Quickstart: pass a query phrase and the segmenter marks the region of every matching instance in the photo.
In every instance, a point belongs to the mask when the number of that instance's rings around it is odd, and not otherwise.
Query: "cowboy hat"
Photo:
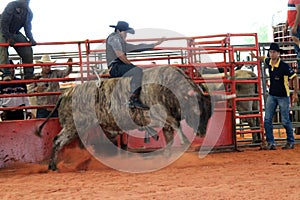
[[[132,28],[128,26],[130,25],[126,22],[124,21],[118,21],[117,25],[110,25],[110,27],[112,27],[121,31],[121,32],[124,31],[129,32],[127,33],[134,34],[135,32],[136,31]]]
[[[57,61],[52,61],[50,56],[47,54],[46,54],[42,56],[40,60],[36,60],[36,63],[54,63]]]
[[[281,50],[278,44],[276,43],[272,43],[271,42],[270,47],[271,48],[267,49],[268,51],[273,50],[278,52],[283,53],[283,52],[282,48]]]

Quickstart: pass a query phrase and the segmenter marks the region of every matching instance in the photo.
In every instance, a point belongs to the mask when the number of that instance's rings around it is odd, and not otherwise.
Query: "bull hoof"
[[[55,164],[49,164],[48,167],[48,169],[53,171],[57,171],[57,168]]]
[[[157,134],[157,131],[151,127],[148,126],[144,128],[146,129],[145,137],[149,137],[150,136],[156,141],[158,141],[159,137]]]
[[[184,138],[183,143],[180,145],[190,145],[192,143],[186,138]]]
[[[152,138],[156,141],[160,140],[159,139],[159,136],[157,135],[153,135]]]
[[[150,138],[149,137],[145,137],[144,139],[144,143],[146,143],[146,144],[150,143]]]
[[[252,144],[258,144],[262,142],[262,140],[254,140],[253,139]]]

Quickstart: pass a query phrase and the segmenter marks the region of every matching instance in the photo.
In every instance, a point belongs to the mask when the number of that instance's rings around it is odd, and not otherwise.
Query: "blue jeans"
[[[12,46],[21,58],[23,64],[32,64],[33,62],[33,51],[31,46]],[[8,47],[0,46],[0,64],[9,64],[9,58]],[[13,39],[18,43],[24,43],[29,42],[25,36],[21,33],[19,32],[13,35]],[[32,67],[24,67],[24,72],[25,78],[32,78],[34,71],[33,65]],[[11,72],[10,72],[9,68],[3,68],[1,69],[3,72],[3,76],[11,76]],[[7,41],[1,33],[0,36],[0,43],[7,43]]]
[[[294,137],[292,125],[289,115],[290,97],[280,97],[269,95],[267,98],[266,107],[265,111],[264,126],[266,134],[266,139],[269,145],[270,144],[275,144],[273,132],[273,117],[275,113],[277,106],[279,106],[281,117],[282,124],[284,127],[286,131],[287,138],[287,142],[291,144],[294,144]]]
[[[298,59],[300,59],[300,50],[298,45],[294,43],[293,46],[294,46],[295,54],[296,54]],[[291,32],[291,35],[296,36],[299,40],[300,38],[300,26],[297,27],[297,32],[298,33],[294,34]],[[300,71],[300,60],[297,61],[298,71]],[[291,31],[291,29],[289,30]]]
[[[111,65],[110,76],[111,78],[122,77],[122,76],[127,77],[132,77],[131,81],[130,82],[130,93],[133,94],[140,95],[142,81],[143,73],[143,69],[132,64],[116,63],[115,63]]]

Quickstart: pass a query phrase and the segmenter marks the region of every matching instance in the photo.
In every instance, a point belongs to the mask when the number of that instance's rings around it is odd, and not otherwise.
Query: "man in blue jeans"
[[[273,116],[275,113],[276,107],[279,106],[281,116],[281,120],[284,127],[286,131],[287,138],[287,143],[282,149],[294,149],[294,137],[292,125],[289,115],[290,101],[289,80],[292,80],[294,92],[292,98],[292,102],[298,102],[298,96],[297,94],[298,90],[298,80],[297,75],[289,65],[280,59],[280,55],[282,52],[277,43],[271,43],[269,50],[269,57],[267,58],[260,56],[255,56],[251,51],[251,56],[256,58],[260,60],[264,60],[266,66],[268,67],[270,76],[270,86],[269,93],[266,104],[265,113],[264,124],[266,136],[266,141],[269,144],[262,149],[271,150],[276,150],[276,146],[273,133]]]
[[[21,58],[23,64],[33,64],[33,51],[31,46],[15,46],[15,43],[25,43],[30,42],[32,46],[37,45],[33,37],[31,30],[32,27],[31,22],[33,17],[33,13],[29,7],[30,0],[16,0],[8,3],[0,17],[0,43],[9,43],[9,45],[13,47]],[[8,47],[6,46],[0,46],[0,64],[9,64],[9,60]],[[34,70],[33,66],[24,67],[24,79],[29,79],[33,78]],[[8,81],[12,80],[12,75],[9,68],[3,68],[3,80]],[[26,37],[20,32],[20,28],[24,28],[25,33]]]

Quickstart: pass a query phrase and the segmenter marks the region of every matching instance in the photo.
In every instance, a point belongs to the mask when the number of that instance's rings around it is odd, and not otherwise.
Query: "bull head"
[[[211,99],[210,95],[205,95],[200,88],[195,88],[193,89],[188,91],[187,94],[187,105],[189,109],[186,110],[191,112],[184,112],[184,117],[187,123],[194,131],[197,136],[204,136],[206,133],[206,128],[209,120],[212,114],[212,108]],[[194,102],[196,101],[197,103]]]
[[[215,102],[228,100],[236,97],[236,94],[226,95],[220,94],[216,94],[210,95],[209,93],[205,94],[204,93],[200,86],[196,89],[200,89],[198,90],[189,90],[187,94],[188,94],[188,99],[191,101],[196,99],[198,103],[198,107],[196,108],[192,108],[193,112],[189,113],[185,113],[185,118],[188,125],[193,128],[197,136],[205,136],[208,122],[213,113],[214,106],[213,106]],[[192,105],[194,104],[189,104]]]

